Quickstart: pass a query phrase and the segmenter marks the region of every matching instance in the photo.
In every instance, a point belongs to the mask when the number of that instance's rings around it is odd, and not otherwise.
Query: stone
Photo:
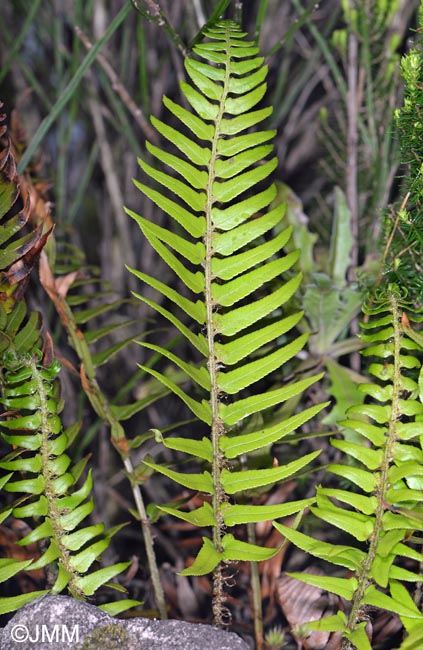
[[[65,596],[55,595],[47,595],[38,598],[20,609],[0,632],[0,650],[171,650],[250,650],[249,645],[237,635],[203,624],[195,624],[174,620],[161,621],[137,617],[130,619],[118,619],[110,616],[91,604]]]

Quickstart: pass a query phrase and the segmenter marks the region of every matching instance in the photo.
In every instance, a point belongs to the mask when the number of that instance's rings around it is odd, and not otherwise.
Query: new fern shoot
[[[271,115],[272,109],[259,107],[265,93],[267,68],[254,43],[248,42],[236,22],[224,21],[204,30],[205,41],[193,47],[195,56],[184,61],[190,83],[181,82],[181,90],[191,111],[164,96],[163,101],[169,115],[169,123],[153,118],[152,123],[164,140],[164,148],[146,144],[156,166],[139,161],[147,181],[134,181],[139,190],[172,219],[174,228],[164,228],[127,209],[155,251],[184,285],[182,293],[138,269],[129,269],[144,283],[162,295],[157,302],[140,294],[136,296],[168,320],[204,360],[198,365],[183,360],[164,347],[144,342],[139,343],[168,359],[186,374],[203,398],[197,399],[162,373],[147,367],[142,367],[182,399],[195,416],[209,427],[210,435],[201,439],[170,436],[162,440],[165,446],[202,460],[206,468],[202,473],[183,473],[147,460],[145,464],[186,487],[205,495],[203,505],[191,513],[173,507],[161,507],[166,512],[203,528],[212,528],[192,565],[183,570],[182,575],[214,574],[213,614],[217,623],[223,623],[224,565],[238,560],[261,561],[272,557],[279,549],[264,548],[238,539],[229,531],[233,526],[283,517],[302,510],[311,500],[268,506],[237,504],[238,494],[288,479],[318,457],[318,450],[281,466],[241,471],[239,457],[277,442],[318,413],[322,407],[318,404],[290,416],[278,424],[246,432],[242,429],[249,418],[279,405],[310,387],[320,376],[303,379],[261,393],[256,387],[258,382],[294,358],[306,343],[307,335],[296,336],[293,331],[303,314],[286,312],[284,307],[301,284],[301,275],[293,270],[299,251],[283,254],[293,228],[289,227],[272,236],[273,229],[284,218],[285,204],[272,205],[277,192],[270,178],[278,165],[273,153],[274,130],[260,130],[257,126]]]

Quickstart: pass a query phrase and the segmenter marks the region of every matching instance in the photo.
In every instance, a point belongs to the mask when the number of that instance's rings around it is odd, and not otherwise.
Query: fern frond
[[[423,475],[421,436],[423,420],[423,405],[419,397],[418,374],[422,364],[423,347],[407,334],[411,322],[422,319],[419,315],[408,311],[409,306],[401,296],[397,287],[391,285],[384,298],[371,306],[368,322],[363,323],[362,339],[367,344],[362,354],[370,359],[369,374],[376,379],[373,383],[358,384],[358,389],[365,394],[365,403],[349,409],[345,420],[339,424],[355,431],[362,440],[361,445],[345,440],[332,440],[332,445],[343,453],[346,463],[330,464],[327,470],[349,481],[352,489],[318,487],[316,504],[309,507],[314,515],[367,546],[361,547],[320,542],[280,524],[275,524],[279,531],[300,548],[317,557],[338,566],[346,567],[354,572],[356,583],[349,597],[351,609],[342,626],[337,618],[321,622],[330,630],[343,630],[345,639],[356,647],[365,647],[360,626],[370,605],[399,614],[406,628],[415,619],[423,620],[422,614],[402,596],[403,590],[396,587],[402,582],[421,582],[421,573],[402,566],[402,558],[410,558],[421,564],[422,556],[411,544],[410,535],[423,531],[423,519],[420,506]],[[306,574],[295,574],[296,578],[311,585],[313,579]],[[338,593],[328,582],[328,590]],[[313,623],[309,629],[318,629]]]
[[[178,396],[198,418],[211,426],[210,444],[165,440],[163,444],[198,457],[211,465],[210,473],[185,475],[155,463],[146,464],[183,485],[212,495],[212,520],[206,504],[196,515],[181,512],[179,517],[213,526],[213,542],[206,538],[194,564],[185,575],[215,571],[218,577],[222,561],[245,559],[248,545],[251,559],[266,559],[255,547],[224,534],[224,528],[237,520],[250,523],[286,510],[257,510],[252,506],[238,506],[237,514],[221,510],[229,506],[228,495],[256,486],[269,485],[292,476],[316,457],[316,452],[282,467],[242,472],[228,462],[239,455],[279,440],[318,412],[321,407],[310,409],[274,427],[238,437],[235,427],[251,415],[279,405],[309,387],[318,377],[299,381],[268,392],[254,393],[254,386],[298,354],[308,338],[302,335],[283,345],[277,345],[276,340],[289,333],[301,319],[302,313],[285,313],[284,308],[299,286],[302,278],[294,269],[299,252],[284,253],[283,248],[291,237],[292,227],[288,226],[272,238],[272,230],[284,217],[285,205],[272,205],[277,191],[269,178],[277,166],[271,142],[276,132],[269,130],[249,131],[270,115],[271,108],[257,108],[265,93],[267,69],[254,44],[244,40],[246,36],[234,22],[225,21],[203,31],[208,41],[195,46],[194,51],[201,60],[187,57],[185,66],[190,82],[180,84],[191,111],[164,97],[164,104],[178,127],[152,117],[152,123],[165,141],[165,151],[148,143],[147,149],[157,164],[157,168],[140,159],[139,164],[149,182],[134,181],[139,190],[174,221],[175,233],[151,223],[131,210],[126,211],[138,224],[143,234],[183,287],[180,291],[137,269],[128,270],[172,304],[171,308],[135,294],[171,322],[204,359],[199,369],[157,346],[139,343],[164,355],[185,371],[205,399],[195,399],[155,369],[143,368]],[[221,593],[217,576],[215,580],[215,616],[220,620]]]
[[[26,347],[14,347],[12,341],[1,355],[2,374],[0,403],[4,410],[0,435],[14,450],[0,461],[0,468],[6,472],[0,483],[6,493],[28,495],[17,500],[5,513],[20,519],[32,519],[37,522],[35,528],[18,543],[26,545],[43,540],[46,548],[38,560],[27,563],[26,572],[47,566],[56,567],[56,579],[50,590],[56,594],[66,589],[75,597],[82,598],[93,594],[97,588],[126,568],[129,563],[121,563],[110,568],[107,578],[97,571],[90,572],[92,564],[106,550],[118,527],[105,532],[103,524],[79,529],[80,525],[93,509],[92,491],[92,477],[90,472],[79,489],[74,489],[83,466],[71,468],[71,458],[65,453],[74,438],[72,431],[63,431],[59,414],[60,406],[57,389],[57,377],[61,366],[54,358],[48,367],[43,364],[41,351],[33,346],[34,334],[23,337]],[[0,580],[16,574],[22,568],[21,563],[9,561],[1,567]],[[0,602],[0,612],[10,611],[22,605],[22,600],[3,598]],[[15,317],[19,302],[8,318],[16,329],[23,320]],[[31,317],[20,331],[24,331],[31,322]],[[35,592],[26,599],[35,598],[41,593]],[[10,333],[10,327],[4,330]]]
[[[122,306],[133,301],[125,298],[117,299],[109,283],[101,279],[98,268],[87,265],[84,254],[71,245],[60,242],[55,265],[56,274],[55,278],[46,256],[42,255],[40,266],[40,281],[55,306],[63,326],[68,334],[69,340],[84,367],[88,379],[93,379],[98,368],[104,365],[133,342],[137,335],[134,333],[111,344],[102,345],[98,350],[98,343],[103,341],[112,333],[122,329],[132,327],[137,321],[121,315]],[[110,406],[108,413],[112,414],[117,423],[122,412],[122,420],[142,410],[157,399],[168,393],[158,384],[151,386],[150,396],[124,406],[116,405]],[[93,402],[91,392],[86,392],[98,416],[103,417],[104,413],[98,400]],[[107,324],[99,327],[96,324],[98,317],[107,317]]]

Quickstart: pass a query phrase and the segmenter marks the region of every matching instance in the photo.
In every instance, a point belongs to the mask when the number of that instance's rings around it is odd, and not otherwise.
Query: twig
[[[180,36],[168,21],[159,4],[154,0],[130,0],[135,9],[141,13],[141,15],[146,16],[160,27],[163,27],[174,44],[185,58],[188,54],[188,49]],[[142,4],[147,5],[147,9],[143,8]]]
[[[381,266],[381,270],[377,278],[372,292],[372,296],[369,302],[369,307],[373,304],[376,291],[380,285],[384,276],[386,261],[394,236],[398,228],[401,215],[402,211],[404,211],[407,203],[410,196],[410,192],[408,192],[403,200],[401,205],[397,213],[395,221],[386,243],[383,253],[380,266]],[[367,323],[369,319],[369,314],[365,314],[362,322]],[[406,251],[402,251],[403,254]]]
[[[402,213],[405,209],[407,203],[410,196],[410,192],[408,192],[405,197],[399,209],[396,217],[395,222],[385,246],[382,258],[382,267],[384,267],[386,263],[387,256],[389,251],[396,231],[398,227],[400,218]],[[380,284],[381,276],[380,276],[377,283],[377,287]]]
[[[158,140],[156,132],[151,128],[140,107],[138,107],[120,80],[114,69],[107,59],[102,53],[98,53],[96,59],[110,81],[113,88],[119,96],[122,101],[148,139],[157,145]],[[75,33],[88,51],[92,49],[93,45],[86,34],[82,30],[79,26],[75,26]]]
[[[154,16],[158,18],[160,18],[162,13],[160,9],[160,6],[153,0],[144,0],[145,3],[149,8],[150,13]]]
[[[358,69],[358,40],[352,25],[350,23],[348,37],[347,84],[348,85],[347,100],[347,154],[346,177],[346,197],[350,215],[350,225],[352,240],[350,259],[351,264],[348,271],[348,279],[352,282],[355,278],[359,255],[359,216],[358,193]],[[357,372],[360,370],[360,356],[356,353],[352,353],[350,359],[350,364],[352,369]],[[359,329],[358,319],[354,317],[349,325],[351,334],[357,334]],[[350,11],[354,10],[354,1],[350,0]]]

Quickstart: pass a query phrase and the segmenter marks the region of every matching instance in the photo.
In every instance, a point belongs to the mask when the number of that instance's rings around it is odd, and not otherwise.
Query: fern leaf
[[[289,227],[283,231],[273,239],[255,247],[254,249],[246,251],[237,255],[233,255],[228,258],[220,257],[222,258],[214,257],[212,261],[212,270],[214,275],[218,278],[225,281],[230,280],[247,270],[263,262],[283,249],[283,248],[289,240],[293,229]]]
[[[307,336],[302,335],[281,349],[274,352],[258,360],[247,363],[241,367],[224,373],[218,373],[219,383],[220,387],[228,394],[233,394],[238,392],[263,378],[280,367],[286,362],[297,354],[304,346]],[[242,401],[237,403],[242,405]],[[261,408],[266,408],[264,404]],[[278,401],[283,401],[283,398]]]
[[[264,215],[237,227],[234,231],[222,232],[213,231],[212,238],[213,247],[216,253],[220,255],[227,256],[231,255],[248,244],[266,233],[274,227],[283,217],[285,213],[285,204],[280,204],[273,210]]]
[[[302,311],[277,321],[273,322],[269,325],[262,328],[257,332],[255,331],[223,344],[224,343],[216,343],[216,351],[219,361],[225,365],[233,365],[261,348],[261,347],[285,334],[298,324],[302,317]]]
[[[42,363],[43,354],[32,344],[39,336],[36,326],[39,320],[30,317],[19,331],[24,333],[19,341],[20,355],[10,342],[10,348],[0,356],[2,374],[0,403],[5,407],[8,418],[1,422],[1,435],[4,440],[15,447],[15,451],[0,462],[0,468],[8,472],[1,482],[3,491],[28,495],[24,502],[19,498],[9,511],[17,518],[34,518],[38,524],[18,544],[25,546],[43,540],[46,547],[40,558],[27,569],[34,570],[49,565],[58,565],[58,575],[52,591],[57,593],[67,588],[71,594],[80,598],[89,595],[80,588],[79,581],[90,568],[95,559],[108,547],[111,536],[117,529],[104,533],[104,526],[75,530],[93,510],[93,502],[90,498],[92,479],[90,472],[79,489],[74,488],[84,464],[72,469],[70,457],[65,453],[72,440],[62,429],[57,401],[57,376],[61,367],[55,359],[47,368]],[[12,330],[22,324],[25,310],[16,311],[17,307],[8,315]],[[6,598],[0,600],[0,610],[10,611],[22,601]]]
[[[281,388],[266,392],[265,394],[260,394],[251,396],[228,405],[221,403],[220,410],[222,418],[228,425],[232,425],[246,417],[254,413],[264,410],[300,394],[307,387],[313,383],[314,378],[307,378]]]
[[[229,471],[224,469],[222,472],[221,481],[226,493],[231,494],[275,483],[279,481],[287,479],[303,468],[319,455],[320,451],[309,453],[300,459],[291,462],[281,467],[275,467],[270,469],[254,470],[246,470],[241,472]]]
[[[159,507],[159,510],[176,517],[193,525],[202,527],[211,526],[216,526],[217,522],[214,517],[212,508],[206,501],[201,507],[189,512],[185,512],[178,509],[164,506]]]
[[[309,505],[314,502],[314,498],[300,500],[281,504],[265,506],[255,505],[236,505],[228,504],[224,507],[223,514],[224,521],[227,526],[232,526],[240,524],[263,522],[288,516],[299,512]]]
[[[270,427],[246,434],[239,434],[235,436],[222,437],[219,442],[221,448],[227,458],[231,459],[244,454],[257,450],[281,440],[320,412],[322,405],[319,404],[308,408],[303,411],[288,418],[282,422]]]
[[[213,494],[214,488],[212,478],[209,472],[203,472],[203,474],[184,474],[180,472],[177,472],[166,467],[158,465],[149,461],[144,461],[145,465],[176,481],[182,485],[191,489],[203,492],[209,494]]]
[[[204,399],[201,403],[191,397],[185,392],[173,381],[161,373],[145,366],[140,366],[144,371],[150,374],[161,382],[165,386],[168,388],[184,402],[196,417],[203,421],[207,424],[211,424],[212,416],[209,404]]]
[[[281,260],[274,260],[264,265],[230,281],[223,285],[212,283],[212,298],[219,304],[224,307],[231,306],[248,296],[264,284],[274,279],[292,267],[298,259],[298,252],[296,251]]]
[[[304,573],[301,574],[297,573],[288,573],[289,576],[297,579],[308,584],[312,585],[333,593],[349,601],[351,601],[354,592],[357,587],[357,582],[355,578],[348,578],[350,579],[323,576]]]
[[[314,539],[294,529],[276,522],[274,525],[277,530],[299,548],[318,558],[349,569],[354,571],[358,570],[365,557],[364,552],[358,549],[344,545],[335,545],[319,540]]]
[[[2,273],[0,284],[0,294],[3,308],[7,313],[12,309],[19,293],[16,289],[28,277],[37,261],[42,250],[51,235],[52,231],[47,209],[43,212],[42,207],[46,203],[31,184],[29,174],[25,179],[18,174],[16,166],[15,149],[3,123],[5,117],[3,113],[0,117],[0,133],[2,140],[2,148],[0,152],[0,266]],[[34,210],[34,202],[37,202],[38,210]]]
[[[0,598],[0,615],[15,611],[19,609],[28,603],[42,596],[43,596],[50,592],[47,590],[40,590],[5,598]]]
[[[316,504],[309,506],[313,514],[359,542],[365,542],[366,546],[356,549],[357,542],[350,546],[333,543],[317,543],[308,536],[278,524],[277,529],[302,549],[335,565],[345,566],[354,571],[357,586],[345,596],[352,602],[350,613],[342,630],[345,638],[366,647],[365,634],[360,627],[360,621],[368,605],[397,613],[403,620],[422,617],[414,606],[409,607],[406,599],[391,597],[384,590],[390,589],[393,595],[401,592],[400,584],[420,580],[421,576],[409,566],[402,566],[402,558],[412,558],[420,563],[420,554],[409,543],[410,535],[423,530],[423,520],[419,498],[423,484],[421,443],[418,438],[423,418],[423,406],[418,397],[416,376],[422,365],[421,347],[400,327],[403,314],[408,312],[407,321],[420,316],[406,311],[408,306],[397,287],[389,286],[368,311],[369,319],[363,326],[364,331],[362,338],[368,346],[362,351],[365,357],[372,356],[372,361],[368,370],[375,382],[362,384],[358,387],[366,396],[367,403],[350,407],[342,424],[352,429],[364,439],[362,445],[345,440],[332,440],[332,445],[342,452],[348,462],[329,465],[327,470],[352,483],[352,490],[321,487],[317,490]],[[326,577],[320,586],[324,585],[335,594],[342,595],[338,583],[331,581],[343,579]],[[312,585],[314,578],[296,575],[303,581]]]
[[[203,545],[193,563],[187,568],[180,572],[180,575],[185,576],[194,576],[205,575],[213,571],[222,560],[222,552],[217,551],[211,540],[203,536]]]
[[[162,441],[167,448],[187,453],[197,458],[203,459],[212,463],[213,451],[210,440],[204,437],[202,440],[194,440],[187,438],[168,438]]]
[[[301,278],[299,274],[277,290],[267,296],[247,305],[239,307],[223,314],[217,314],[215,318],[215,326],[217,331],[223,335],[228,336],[232,336],[249,327],[267,316],[286,303],[290,299],[300,286]]]
[[[232,435],[231,430],[237,423],[299,395],[318,378],[307,378],[270,391],[254,394],[253,386],[294,358],[305,346],[307,335],[292,337],[291,331],[303,316],[285,308],[301,283],[301,276],[294,271],[299,252],[284,253],[284,249],[291,236],[292,228],[280,228],[274,237],[272,231],[284,217],[285,205],[272,205],[278,193],[270,178],[277,166],[271,141],[275,133],[268,129],[249,131],[272,114],[270,108],[256,108],[265,95],[267,70],[255,44],[245,41],[245,36],[233,21],[224,21],[204,30],[205,41],[194,47],[195,57],[185,59],[185,67],[189,81],[180,83],[190,111],[165,97],[163,101],[176,127],[154,117],[151,122],[165,141],[164,151],[148,143],[153,162],[138,161],[146,181],[135,181],[136,187],[181,228],[177,234],[151,223],[131,210],[127,210],[161,259],[173,273],[177,283],[177,289],[136,269],[129,269],[139,280],[156,291],[161,297],[154,301],[139,294],[134,294],[166,318],[205,359],[199,368],[152,344],[145,345],[163,355],[181,369],[205,398],[200,402],[160,372],[144,368],[179,397],[198,418],[210,426],[210,446],[198,441],[167,438],[163,444],[211,463],[210,471],[203,474],[183,474],[149,461],[147,465],[185,486],[213,495],[213,542],[206,539],[193,565],[184,571],[182,575],[200,575],[219,568],[222,562],[249,557],[258,561],[271,556],[224,533],[220,509],[227,505],[227,495],[284,480],[303,468],[317,456],[316,452],[280,467],[236,472],[231,467],[228,460],[281,439],[317,413],[321,407],[313,407],[291,417],[277,426],[245,435]],[[255,522],[265,517],[301,510],[299,503],[292,509],[226,511],[228,521]],[[169,300],[173,307],[168,309],[160,303]]]
[[[237,540],[232,534],[227,534],[222,538],[223,556],[223,560],[226,561],[256,561],[255,562],[268,560],[275,556],[280,550],[280,548],[268,548]]]
[[[186,260],[190,260],[197,264],[200,264],[204,258],[205,250],[204,245],[200,242],[193,243],[174,233],[145,219],[139,215],[130,210],[126,210],[127,213],[136,220],[147,238],[150,233],[163,242],[170,245],[176,252],[183,256]]]
[[[155,351],[167,358],[180,368],[200,386],[206,390],[210,390],[210,376],[204,367],[199,368],[182,360],[176,355],[168,350],[158,346],[144,342],[139,342],[140,345],[147,348]]]
[[[225,231],[229,231],[243,223],[261,210],[267,208],[269,204],[273,201],[276,196],[276,188],[272,185],[265,190],[256,194],[251,198],[242,200],[225,208],[212,207],[211,214],[215,227]]]

